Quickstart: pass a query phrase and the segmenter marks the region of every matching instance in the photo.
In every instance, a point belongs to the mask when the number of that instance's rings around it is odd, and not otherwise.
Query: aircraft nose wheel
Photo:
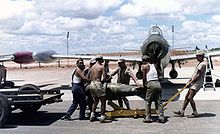
[[[172,79],[177,78],[178,74],[176,70],[171,70],[169,74],[169,75]]]

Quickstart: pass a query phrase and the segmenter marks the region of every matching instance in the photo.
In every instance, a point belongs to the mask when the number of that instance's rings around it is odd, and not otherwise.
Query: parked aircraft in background
[[[171,56],[170,52],[171,52],[170,46],[166,40],[163,36],[162,30],[157,26],[152,26],[149,31],[148,38],[144,41],[142,46],[141,47],[141,54],[139,57],[129,57],[109,56],[105,56],[103,57],[105,61],[116,61],[121,58],[125,59],[128,62],[133,62],[139,64],[138,71],[136,74],[137,78],[141,78],[142,77],[141,68],[141,55],[147,55],[147,56],[151,57],[157,66],[161,73],[161,77],[163,78],[164,74],[164,69],[170,62],[172,66],[170,73],[169,74],[171,78],[175,78],[179,75],[178,74],[175,68],[175,64],[177,63],[181,66],[181,61],[183,61],[196,58],[196,55],[194,54],[187,55]],[[18,52],[14,54],[0,55],[0,62],[5,61],[13,61],[20,64],[26,64],[34,62],[44,63],[48,63],[53,62],[58,59],[75,59],[80,57],[84,59],[90,59],[95,57],[96,56],[86,55],[60,55],[55,52],[56,51],[50,50],[48,51],[44,51],[37,53],[35,53],[27,51]],[[211,57],[216,56],[220,56],[220,51],[216,51],[214,52],[205,53],[207,54],[205,55]]]

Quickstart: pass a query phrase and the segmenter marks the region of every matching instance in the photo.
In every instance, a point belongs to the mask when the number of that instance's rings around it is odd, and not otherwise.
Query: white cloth
[[[199,69],[202,73],[198,80],[193,84],[196,84],[202,86],[203,84],[206,71],[206,69],[207,63],[204,61],[200,62],[199,62],[195,68],[195,70],[193,74],[193,78],[197,73]]]
[[[76,69],[74,69],[72,78],[72,82],[75,83],[81,83],[81,79],[82,81],[81,77],[78,77],[75,75]]]
[[[157,71],[154,65],[155,64],[149,64],[150,68],[149,72],[146,74],[147,81],[158,80],[158,76]]]

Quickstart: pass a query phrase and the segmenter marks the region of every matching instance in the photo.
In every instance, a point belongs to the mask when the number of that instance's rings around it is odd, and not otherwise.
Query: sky
[[[194,49],[197,45],[200,49],[204,49],[206,44],[210,48],[219,47],[220,41],[220,0],[0,0],[0,53],[13,53],[19,51],[32,51],[34,52],[48,50],[53,50],[60,54],[66,54],[68,45],[68,54],[119,52],[125,51],[125,49],[131,49],[138,50],[148,35],[149,30],[152,26],[157,25],[161,28],[165,39],[169,42],[170,46],[176,48],[185,46],[189,47],[186,49]],[[174,25],[174,32],[172,32],[172,25]],[[69,32],[69,38],[67,38],[67,32]]]

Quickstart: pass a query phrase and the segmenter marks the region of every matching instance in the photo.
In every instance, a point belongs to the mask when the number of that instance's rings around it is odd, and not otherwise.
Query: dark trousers
[[[90,90],[88,90],[85,92],[86,98],[86,106],[87,104],[91,113],[92,110],[92,104],[94,103],[93,96],[92,98]]]
[[[80,110],[79,119],[83,119],[85,118],[86,102],[86,97],[84,91],[84,86],[81,84],[77,84],[73,83],[72,85],[72,89],[73,99],[72,103],[68,110],[66,114],[67,116],[71,116],[78,106],[78,105],[80,106]]]

